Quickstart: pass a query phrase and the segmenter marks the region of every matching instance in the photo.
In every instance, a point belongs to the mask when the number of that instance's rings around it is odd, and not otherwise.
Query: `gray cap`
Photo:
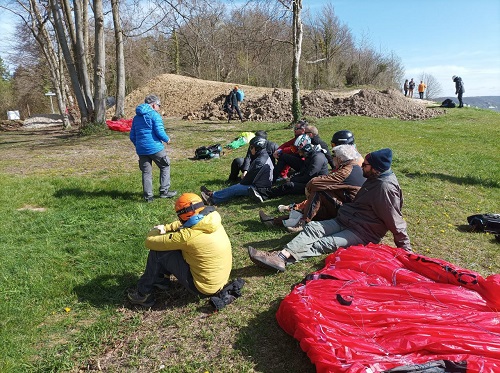
[[[155,95],[151,95],[153,94],[146,96],[145,101],[146,104],[157,104],[159,107],[161,104],[160,99]]]

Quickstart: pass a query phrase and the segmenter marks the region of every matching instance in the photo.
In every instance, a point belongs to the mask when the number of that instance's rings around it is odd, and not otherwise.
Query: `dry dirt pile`
[[[426,108],[433,102],[407,98],[401,93],[395,90],[381,91],[366,89],[353,91],[303,91],[301,98],[303,116],[317,118],[333,116],[355,115],[385,118],[398,118],[404,120],[416,120],[430,118],[442,114],[442,110]],[[146,95],[152,93],[157,94],[162,101],[162,108],[166,116],[179,117],[188,120],[227,120],[227,114],[222,111],[225,96],[233,88],[234,84],[209,81],[169,74],[163,74],[150,81],[143,87],[129,94],[126,99],[127,117],[132,117],[136,106],[143,101]],[[245,98],[240,107],[245,119],[253,121],[281,121],[288,122],[292,120],[291,108],[292,96],[291,89],[277,89],[239,85],[245,91]]]

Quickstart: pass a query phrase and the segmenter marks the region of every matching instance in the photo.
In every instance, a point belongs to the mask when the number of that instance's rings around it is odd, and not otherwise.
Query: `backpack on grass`
[[[220,144],[214,144],[214,145],[198,147],[195,151],[195,158],[198,159],[209,159],[216,158],[220,157],[221,151],[222,153],[222,148]]]
[[[446,99],[442,102],[441,107],[450,108],[455,108],[456,106],[456,105],[452,100],[448,98],[449,99]]]
[[[500,241],[500,214],[487,213],[485,214],[478,214],[467,217],[467,221],[474,231],[491,233],[494,234],[497,241]]]

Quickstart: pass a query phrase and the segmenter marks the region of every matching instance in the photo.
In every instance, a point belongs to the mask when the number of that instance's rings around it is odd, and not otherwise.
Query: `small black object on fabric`
[[[210,298],[210,302],[214,308],[218,311],[222,309],[226,306],[231,303],[237,298],[241,296],[241,291],[245,283],[244,279],[239,278],[229,283],[221,290],[216,294]]]

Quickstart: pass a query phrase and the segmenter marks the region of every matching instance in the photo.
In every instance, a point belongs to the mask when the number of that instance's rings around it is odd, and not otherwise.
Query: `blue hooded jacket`
[[[136,115],[133,119],[130,135],[130,139],[135,146],[138,155],[149,155],[157,153],[163,150],[164,146],[162,142],[168,142],[170,139],[165,131],[161,115],[152,108],[150,104],[142,103],[136,109]]]

